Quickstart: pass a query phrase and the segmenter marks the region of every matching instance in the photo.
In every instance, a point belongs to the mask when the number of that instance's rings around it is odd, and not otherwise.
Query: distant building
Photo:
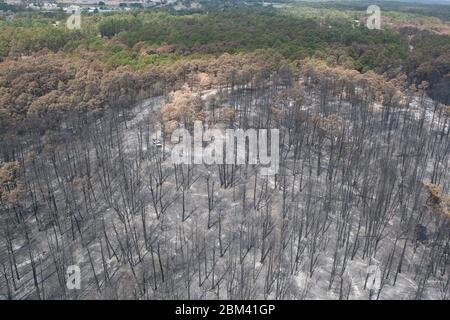
[[[46,10],[58,10],[59,8],[57,4],[55,3],[44,2],[41,6],[41,9]]]
[[[46,2],[38,2],[36,3],[32,3],[28,4],[27,8],[34,10],[48,11],[59,10],[59,8],[57,4],[56,3]]]
[[[101,0],[56,0],[56,1],[58,4],[71,5],[97,5]],[[113,1],[103,0],[103,1],[106,5],[110,5],[111,2],[115,2],[119,3],[119,1]]]

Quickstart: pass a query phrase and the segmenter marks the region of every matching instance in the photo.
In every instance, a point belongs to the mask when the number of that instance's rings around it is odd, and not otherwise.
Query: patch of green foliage
[[[46,48],[53,51],[63,50],[68,55],[81,48],[95,53],[99,60],[111,66],[128,65],[136,69],[149,64],[165,64],[181,59],[186,59],[193,54],[204,55],[219,55],[223,53],[252,52],[259,50],[271,50],[292,61],[314,56],[341,63],[362,71],[373,70],[383,70],[386,65],[401,65],[408,57],[408,43],[406,38],[393,30],[369,30],[362,25],[358,26],[353,22],[366,11],[357,11],[366,6],[352,1],[343,3],[301,3],[291,7],[278,9],[257,7],[256,3],[250,3],[248,7],[239,6],[237,1],[212,2],[208,6],[221,6],[221,8],[205,12],[190,13],[167,10],[143,10],[123,13],[95,14],[83,16],[83,27],[81,31],[71,31],[65,28],[64,17],[59,13],[54,17],[41,14],[34,14],[27,17],[16,17],[11,22],[0,21],[0,57],[24,55]],[[156,48],[170,45],[171,50],[146,53],[142,48]],[[407,13],[395,12],[402,17]],[[61,22],[58,26],[53,25],[57,20]]]

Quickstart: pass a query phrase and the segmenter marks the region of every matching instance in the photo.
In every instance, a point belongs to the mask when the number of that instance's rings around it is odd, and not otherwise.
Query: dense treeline
[[[306,1],[302,4],[308,7],[319,8],[325,8],[330,9],[332,8],[340,10],[351,10],[364,11],[369,5],[378,5],[383,11],[391,13],[393,12],[401,14],[401,17],[411,18],[413,16],[431,16],[440,18],[444,20],[450,21],[450,8],[448,5],[440,4],[434,4],[426,3],[428,1],[423,1],[425,3],[421,3],[417,1],[404,2],[398,1],[384,0],[349,0],[347,1],[322,1],[318,2]],[[281,2],[290,3],[290,0],[281,0]]]
[[[17,7],[12,5],[8,5],[4,0],[0,0],[0,11],[8,11],[15,12],[20,10],[21,9]]]
[[[373,70],[390,78],[402,78],[406,73],[408,82],[418,85],[425,81],[429,83],[428,94],[445,103],[449,103],[446,87],[448,83],[447,69],[449,64],[448,51],[450,36],[429,31],[420,31],[410,27],[406,32],[398,26],[381,31],[364,28],[363,13],[355,11],[304,11],[298,8],[277,10],[268,8],[237,9],[229,8],[220,11],[214,10],[207,13],[184,13],[162,10],[102,15],[91,15],[83,17],[83,29],[78,31],[67,30],[59,12],[52,17],[45,17],[35,14],[17,17],[8,22],[0,20],[0,59],[19,59],[44,49],[63,54],[69,59],[94,61],[100,64],[100,68],[115,68],[126,65],[137,71],[149,65],[169,65],[175,62],[196,59],[208,59],[224,53],[254,52],[264,50],[266,55],[278,54],[292,61],[313,57],[325,60],[330,65],[340,65],[363,72]],[[5,60],[6,67],[16,65]],[[352,19],[361,19],[358,26]],[[430,47],[434,48],[432,54],[427,53]],[[409,45],[414,45],[414,50],[410,52]]]
[[[40,50],[45,49],[51,50],[55,52],[63,49],[66,44],[81,38],[80,32],[73,32],[65,28],[64,24],[58,27],[53,25],[55,20],[38,15],[30,15],[25,16],[19,16],[9,21],[4,21],[0,20],[0,61],[8,57],[16,58],[25,55],[29,55]]]
[[[418,84],[424,81],[428,81],[428,93],[434,98],[445,103],[450,104],[450,36],[438,35],[427,31],[423,31],[414,36],[410,44],[415,48],[411,53],[407,66],[410,77]]]
[[[151,46],[159,46],[166,44],[174,46],[173,51],[181,54],[198,53],[249,52],[259,49],[273,49],[290,59],[301,59],[315,54],[330,55],[332,50],[327,50],[330,46],[343,48],[342,54],[356,61],[354,65],[367,70],[381,65],[388,60],[392,62],[406,55],[407,47],[398,34],[389,31],[377,32],[370,32],[366,27],[354,28],[351,21],[331,20],[326,23],[322,23],[316,19],[291,16],[269,11],[239,9],[235,10],[217,11],[206,14],[174,15],[167,13],[143,13],[136,16],[131,22],[127,22],[129,17],[122,17],[114,16],[106,18],[99,25],[102,36],[109,36],[118,34],[117,39],[131,48],[141,42]],[[377,56],[368,54],[363,57],[352,55],[353,51],[347,49],[357,43],[361,46],[370,46],[365,51],[377,52]]]
[[[12,60],[0,64],[0,112],[1,134],[22,133],[20,123],[25,120],[29,121],[37,132],[45,133],[46,129],[55,129],[74,113],[81,115],[85,113],[94,117],[101,116],[105,109],[120,106],[124,108],[132,107],[138,101],[156,94],[166,94],[187,82],[191,83],[197,81],[195,75],[202,71],[211,75],[212,80],[216,83],[230,74],[235,74],[237,84],[241,80],[241,74],[264,65],[268,72],[273,71],[286,61],[280,56],[265,58],[260,54],[245,55],[241,54],[231,55],[225,54],[215,59],[193,59],[186,61],[179,61],[169,65],[150,65],[137,72],[126,66],[115,68],[109,68],[95,61],[79,58],[69,58],[65,55],[44,52],[16,61]],[[1,150],[5,152],[10,149],[5,146]]]
[[[166,44],[175,46],[177,53],[184,55],[194,53],[216,53],[245,51],[249,52],[259,49],[273,49],[291,59],[299,59],[318,54],[325,56],[332,54],[333,50],[328,50],[331,45],[335,49],[343,47],[341,54],[355,61],[353,66],[367,70],[380,66],[388,60],[392,62],[405,56],[407,51],[406,42],[402,40],[399,34],[391,31],[373,32],[363,27],[354,28],[351,21],[330,18],[323,22],[311,17],[297,17],[268,10],[240,10],[215,11],[207,14],[197,14],[181,15],[164,12],[144,12],[137,14],[117,14],[100,18],[96,16],[84,19],[84,29],[81,33],[68,31],[63,24],[59,26],[52,26],[50,18],[31,17],[14,19],[12,23],[1,22],[2,34],[0,41],[0,55],[4,57],[30,53],[45,48],[55,51],[62,49],[67,45],[67,50],[74,49],[78,46],[87,47],[92,50],[108,50],[111,57],[121,51],[122,56],[136,60],[140,52],[132,50],[135,45],[142,42],[151,47]],[[123,48],[118,44],[107,40],[99,42],[98,33],[104,37],[113,37],[128,48]],[[366,56],[357,55],[350,47],[357,44],[367,52]]]

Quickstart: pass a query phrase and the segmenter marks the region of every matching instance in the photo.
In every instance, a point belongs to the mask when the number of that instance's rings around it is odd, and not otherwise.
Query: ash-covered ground
[[[8,191],[9,204],[3,204],[0,227],[0,299],[448,299],[450,262],[449,227],[450,150],[449,121],[435,103],[422,96],[414,97],[402,105],[387,97],[379,104],[367,90],[356,87],[332,91],[330,83],[318,85],[302,78],[280,84],[272,80],[261,86],[248,85],[204,90],[179,89],[186,104],[195,101],[197,110],[187,110],[175,105],[175,95],[148,99],[130,109],[111,109],[95,121],[74,125],[75,121],[27,145],[17,159],[19,182]],[[191,131],[193,118],[201,119],[211,128],[280,129],[280,166],[277,175],[263,176],[259,165],[174,165],[171,160],[170,130],[165,118],[174,116],[168,112],[187,113],[183,124]],[[81,289],[68,290],[66,270],[71,265],[79,266],[81,273]],[[21,195],[11,195],[15,188],[21,188]],[[161,129],[164,136],[154,136]]]

